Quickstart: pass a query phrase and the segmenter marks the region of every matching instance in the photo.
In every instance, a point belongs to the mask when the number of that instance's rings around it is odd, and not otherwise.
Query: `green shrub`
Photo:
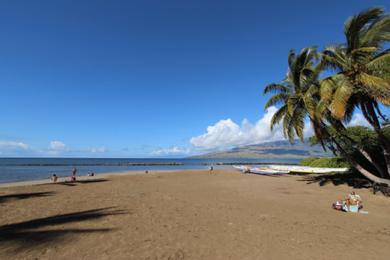
[[[309,158],[304,158],[300,163],[300,165],[305,166],[317,167],[334,168],[346,168],[350,167],[348,163],[344,160],[342,158],[336,157],[330,157],[332,158],[326,157],[321,158],[311,157],[307,157]]]
[[[303,159],[302,159],[299,164],[302,166],[310,166],[311,163],[316,160],[320,158],[316,157],[307,157]]]

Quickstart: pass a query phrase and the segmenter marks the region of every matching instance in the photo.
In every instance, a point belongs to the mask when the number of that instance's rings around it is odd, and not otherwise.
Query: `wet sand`
[[[0,259],[388,259],[390,252],[390,198],[374,195],[367,189],[354,190],[363,198],[367,215],[337,212],[330,207],[332,202],[345,196],[353,189],[346,185],[335,186],[331,184],[320,186],[317,182],[309,184],[308,177],[287,175],[275,177],[241,174],[235,171],[217,171],[211,175],[206,171],[180,171],[116,176],[108,175],[85,178],[75,183],[46,184],[0,187]]]

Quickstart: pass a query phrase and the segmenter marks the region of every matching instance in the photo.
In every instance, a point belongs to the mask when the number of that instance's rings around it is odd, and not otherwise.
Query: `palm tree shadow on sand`
[[[317,175],[308,174],[302,175],[302,179],[300,179],[300,181],[304,181],[308,184],[318,183],[319,186],[324,186],[328,184],[332,184],[336,186],[341,185],[347,185],[356,189],[365,188],[372,188],[372,183],[368,180],[359,176],[358,175],[351,172],[347,172],[349,173],[343,173],[321,174],[315,174]]]
[[[68,228],[64,228],[60,226],[56,229],[53,229],[53,226],[69,223],[86,221],[96,219],[100,219],[108,216],[125,214],[129,212],[116,209],[113,206],[108,208],[102,208],[65,214],[51,216],[43,218],[35,219],[17,223],[0,226],[0,249],[5,245],[6,250],[15,253],[19,252],[21,250],[27,250],[32,247],[43,246],[49,243],[52,244],[61,242],[70,237],[80,234],[102,232],[109,232],[115,230],[112,228],[82,229]],[[42,229],[46,227],[50,229]]]
[[[109,180],[105,179],[91,179],[89,180],[82,180],[72,181],[68,181],[53,183],[51,184],[58,185],[73,186],[77,186],[79,184],[84,184],[95,183],[106,182]],[[46,185],[45,183],[44,185]]]
[[[324,186],[330,184],[332,184],[336,186],[341,185],[347,185],[355,189],[370,189],[374,194],[379,192],[386,196],[390,196],[390,188],[384,185],[378,184],[373,183],[367,179],[360,176],[356,173],[352,172],[345,173],[341,173],[325,174],[314,175],[308,174],[302,175],[302,179],[298,181],[303,181],[307,183],[307,184],[311,184],[318,183],[319,186]]]
[[[13,200],[20,200],[32,198],[38,197],[42,197],[51,196],[55,194],[55,192],[36,192],[32,193],[18,193],[14,194],[0,195],[0,203],[1,203]]]

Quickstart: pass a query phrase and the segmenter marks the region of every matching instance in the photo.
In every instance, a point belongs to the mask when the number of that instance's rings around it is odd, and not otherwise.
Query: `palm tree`
[[[390,50],[383,50],[385,43],[390,41],[390,16],[384,13],[383,8],[371,8],[360,13],[348,19],[344,30],[346,39],[346,43],[328,47],[322,52],[322,65],[326,68],[335,70],[337,73],[320,81],[321,88],[320,92],[321,100],[319,107],[321,113],[329,109],[334,118],[340,120],[349,121],[353,112],[356,107],[360,108],[364,116],[377,133],[381,144],[385,152],[385,157],[387,164],[387,173],[390,169],[390,142],[383,133],[379,119],[386,120],[381,111],[379,103],[385,106],[390,106]]]
[[[274,92],[275,94],[269,99],[265,105],[265,109],[275,105],[281,104],[281,106],[273,116],[271,120],[271,131],[281,120],[283,124],[283,132],[285,137],[289,139],[290,143],[294,142],[296,135],[302,142],[304,138],[303,132],[306,118],[310,118],[315,115],[316,101],[319,101],[318,82],[318,76],[321,70],[317,65],[318,54],[314,48],[305,48],[297,55],[294,51],[290,51],[288,62],[289,69],[285,79],[280,83],[273,83],[265,87],[264,94]]]
[[[275,94],[265,103],[265,108],[276,105],[281,105],[271,119],[271,130],[273,130],[274,126],[282,121],[284,136],[289,139],[290,143],[293,143],[296,136],[302,141],[304,140],[303,131],[306,117],[310,119],[312,125],[317,138],[325,148],[325,144],[333,151],[341,155],[360,172],[365,176],[375,182],[390,184],[390,180],[380,178],[368,171],[349,155],[344,149],[346,136],[338,137],[329,131],[329,125],[336,129],[337,135],[341,135],[345,128],[342,122],[336,118],[332,117],[331,111],[325,108],[319,118],[317,113],[320,103],[320,85],[318,79],[319,74],[322,70],[322,63],[317,63],[318,54],[314,48],[304,48],[297,56],[294,51],[290,51],[288,62],[289,68],[285,79],[280,83],[273,83],[265,87],[264,94],[273,92]],[[351,117],[353,112],[353,107],[347,105],[346,117]],[[368,154],[363,151],[357,151],[364,156]],[[339,141],[344,139],[344,143]],[[373,161],[368,158],[372,164]]]

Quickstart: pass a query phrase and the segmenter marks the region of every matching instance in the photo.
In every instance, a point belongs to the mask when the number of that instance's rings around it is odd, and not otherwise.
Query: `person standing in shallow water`
[[[72,175],[71,179],[72,181],[76,181],[77,168],[76,170],[75,166],[72,170]]]

